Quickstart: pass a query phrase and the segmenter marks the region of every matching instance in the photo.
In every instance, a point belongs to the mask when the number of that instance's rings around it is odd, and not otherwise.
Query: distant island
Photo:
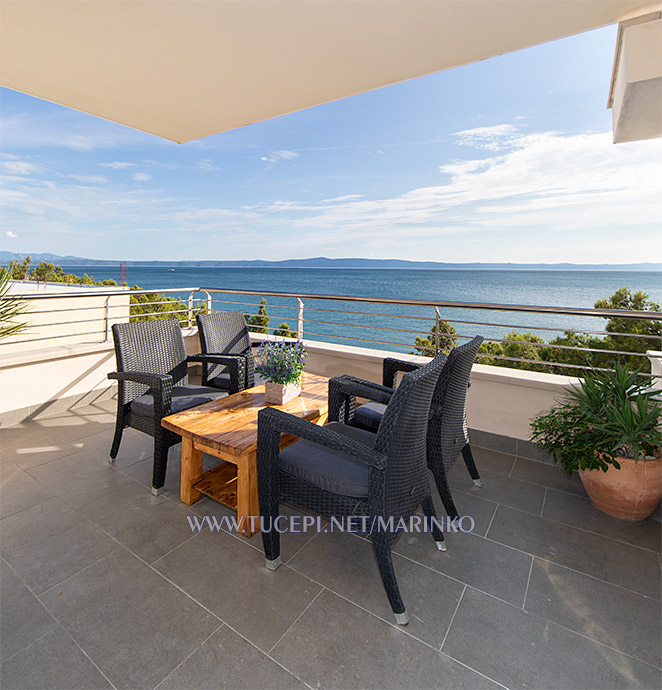
[[[103,260],[71,256],[63,256],[47,253],[16,253],[0,250],[0,264],[6,264],[13,260],[22,261],[25,256],[31,256],[33,264],[43,261],[66,267],[116,266],[123,263],[130,267],[176,267],[189,268],[194,267],[227,268],[289,268],[314,269],[318,268],[359,269],[427,269],[454,270],[466,269],[505,270],[588,270],[611,271],[662,271],[662,263],[602,264],[546,263],[451,263],[427,261],[413,261],[390,259],[345,258],[337,259],[321,257],[275,261],[257,260],[229,261],[151,261]]]

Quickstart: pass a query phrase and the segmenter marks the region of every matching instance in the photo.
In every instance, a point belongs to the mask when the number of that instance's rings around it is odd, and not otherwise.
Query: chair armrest
[[[161,374],[140,372],[124,371],[112,372],[106,376],[110,379],[114,379],[118,380],[119,388],[119,397],[123,400],[123,387],[126,382],[132,382],[142,384],[148,386],[154,398],[154,408],[156,417],[159,419],[170,414],[172,397],[173,377],[168,374]]]
[[[365,445],[331,430],[296,416],[274,408],[264,408],[258,414],[258,458],[267,450],[276,448],[280,453],[280,434],[284,433],[319,444],[332,449],[355,457],[365,462],[375,469],[383,471],[386,467],[386,457]]]
[[[344,394],[349,395],[353,395],[386,404],[389,402],[394,392],[392,388],[353,376],[346,375],[332,378],[329,382],[329,388],[333,387]]]
[[[187,356],[187,362],[200,362],[208,364],[215,364],[225,366],[228,368],[230,375],[230,393],[235,393],[245,388],[246,378],[246,358],[245,354],[217,353],[206,353]]]
[[[107,379],[114,379],[123,382],[128,381],[143,384],[152,387],[158,387],[162,386],[164,382],[170,381],[172,384],[172,376],[167,374],[161,374],[127,371],[120,371],[116,372],[111,372],[107,374]]]
[[[378,402],[388,404],[393,394],[393,390],[370,381],[347,375],[343,375],[329,380],[328,394],[329,406],[329,420],[341,422],[352,425],[357,396]]]
[[[385,358],[383,362],[383,385],[391,388],[395,388],[396,375],[398,371],[407,372],[415,371],[424,365],[418,363],[392,358]]]

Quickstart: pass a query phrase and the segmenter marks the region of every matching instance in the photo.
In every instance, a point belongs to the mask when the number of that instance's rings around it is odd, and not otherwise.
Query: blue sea
[[[476,270],[402,269],[191,268],[141,267],[128,266],[128,283],[145,289],[197,287],[279,292],[448,301],[567,307],[592,307],[598,299],[606,298],[622,287],[647,293],[654,302],[662,303],[662,273],[636,271]],[[304,303],[305,338],[411,352],[416,335],[426,335],[434,322],[434,308],[337,302],[306,299]],[[606,320],[586,317],[545,315],[459,309],[442,309],[442,317],[452,323],[460,335],[469,337],[478,334],[493,338],[502,337],[515,327],[533,332],[547,340],[557,336],[563,329],[602,331]],[[297,300],[268,297],[268,310],[271,329],[285,321],[296,330]],[[214,295],[214,309],[240,308],[255,314],[261,297],[251,295]],[[82,267],[65,269],[80,276],[87,272],[97,280],[112,278],[119,281],[119,267]]]

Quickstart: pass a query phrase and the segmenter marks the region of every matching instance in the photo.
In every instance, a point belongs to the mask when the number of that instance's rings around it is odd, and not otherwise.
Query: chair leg
[[[471,449],[468,443],[462,450],[463,459],[475,486],[480,487],[482,486],[482,482],[473,457]]]
[[[459,517],[459,514],[454,503],[448,483],[445,469],[442,461],[435,463],[434,467],[431,467],[440,496],[445,509],[449,517],[453,520]]]
[[[116,422],[115,430],[110,452],[110,458],[109,462],[113,462],[116,457],[117,456],[122,438],[124,428],[123,421],[119,413]]]
[[[443,533],[440,529],[436,521],[437,517],[434,509],[434,505],[431,496],[427,496],[422,502],[422,506],[425,516],[432,522],[432,532],[435,543],[438,550],[443,551],[447,550]]]
[[[154,454],[153,471],[152,494],[159,495],[161,492],[165,483],[169,447],[163,434],[158,434],[154,440]]]
[[[399,589],[396,578],[392,560],[390,534],[382,532],[376,532],[373,536],[373,543],[382,581],[397,623],[404,626],[408,624],[409,620]]]

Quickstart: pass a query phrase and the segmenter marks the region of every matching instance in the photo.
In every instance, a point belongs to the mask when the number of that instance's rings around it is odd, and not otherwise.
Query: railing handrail
[[[662,312],[572,307],[563,307],[490,303],[460,302],[441,300],[428,300],[370,297],[351,295],[340,295],[267,291],[193,287],[176,288],[100,291],[81,293],[70,293],[64,292],[47,294],[11,293],[8,297],[30,300],[93,297],[120,296],[148,294],[168,294],[204,292],[209,293],[252,295],[268,297],[281,297],[295,299],[314,299],[336,301],[430,307],[438,307],[480,310],[523,312],[581,316],[631,318],[662,319]]]

